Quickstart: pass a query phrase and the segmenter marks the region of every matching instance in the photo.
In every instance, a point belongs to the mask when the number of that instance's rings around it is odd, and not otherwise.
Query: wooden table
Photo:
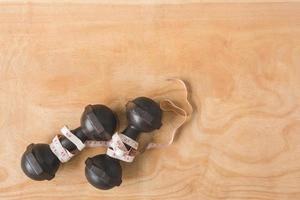
[[[134,1],[130,3],[119,1],[109,5],[108,1],[83,3],[60,3],[56,1],[52,3],[1,3],[0,8],[0,195],[1,200],[22,200],[59,199],[82,200],[86,199],[117,200],[153,199],[234,200],[300,200],[300,10],[300,4],[296,2],[272,2],[268,1],[251,3],[216,1],[188,1]],[[172,84],[168,86],[163,80],[170,77],[183,78],[189,85],[191,100],[195,110],[189,123],[182,128],[173,145],[164,149],[147,151],[130,164],[123,164],[123,182],[121,186],[108,191],[97,190],[88,184],[84,174],[85,158],[104,152],[103,148],[87,149],[61,167],[52,181],[36,182],[29,179],[21,172],[20,157],[29,143],[49,143],[64,123],[75,129],[78,125],[81,113],[85,105],[99,103],[108,105],[124,118],[124,105],[127,100],[142,95],[159,98],[163,96],[180,103],[180,91]],[[156,134],[167,135],[168,131],[163,129]],[[168,120],[163,124],[167,127],[173,120]]]

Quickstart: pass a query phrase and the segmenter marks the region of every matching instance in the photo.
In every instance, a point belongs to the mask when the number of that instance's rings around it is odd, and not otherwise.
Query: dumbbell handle
[[[73,154],[77,152],[78,150],[77,148],[69,139],[62,135],[59,139],[61,143],[61,145],[71,153]],[[79,127],[71,131],[76,137],[82,141],[83,144],[88,139],[86,135],[87,134],[84,134],[81,127]]]
[[[138,135],[142,132],[134,127],[135,126],[130,125],[121,133],[124,135],[125,135],[130,138],[134,140],[137,140]],[[129,150],[131,147],[129,145],[125,144],[126,148]]]

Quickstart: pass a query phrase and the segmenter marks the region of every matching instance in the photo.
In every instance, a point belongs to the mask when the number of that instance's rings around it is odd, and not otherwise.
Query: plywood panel
[[[74,200],[85,199],[163,199],[244,200],[248,199],[273,200],[295,200],[300,198],[300,122],[300,3],[294,3],[186,3],[148,3],[144,1],[132,4],[122,3],[111,4],[107,3],[65,4],[61,3],[35,4],[0,4],[0,11],[0,196],[0,200],[55,199],[61,198]],[[103,149],[88,149],[61,167],[54,180],[43,182],[34,182],[25,177],[20,168],[20,158],[27,145],[32,142],[49,142],[65,123],[74,129],[79,123],[80,115],[84,106],[91,103],[106,103],[124,118],[124,104],[128,99],[141,95],[158,98],[167,96],[180,103],[181,92],[163,81],[169,77],[180,77],[188,82],[195,111],[190,122],[183,128],[173,145],[166,149],[149,151],[138,157],[134,164],[123,164],[124,174],[122,186],[108,191],[99,191],[88,185],[84,175],[84,161],[87,157],[102,153]],[[156,133],[168,134],[167,128]]]

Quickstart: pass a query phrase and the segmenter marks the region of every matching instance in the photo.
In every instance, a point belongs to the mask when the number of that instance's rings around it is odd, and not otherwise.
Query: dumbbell
[[[151,99],[146,97],[140,97],[130,101],[126,105],[126,111],[128,123],[129,124],[122,134],[132,139],[133,140],[137,140],[138,136],[141,132],[150,132],[160,128],[162,124],[162,111],[157,103]],[[109,156],[106,154],[102,154],[93,157],[86,160],[85,174],[87,179],[90,184],[99,189],[107,190],[120,185],[122,181],[122,169],[120,164],[120,160]],[[125,144],[126,148],[129,150],[131,147]]]
[[[117,121],[116,117],[110,108],[103,105],[97,104],[99,105],[90,105],[86,106],[83,113],[81,117],[81,126],[71,131],[72,134],[76,136],[77,140],[84,146],[84,141],[91,140],[106,141],[110,140],[112,136],[115,131],[117,125]],[[58,169],[61,162],[64,162],[58,158],[55,153],[51,145],[47,144],[42,144],[30,144],[22,156],[21,163],[21,167],[24,173],[31,179],[40,181],[45,180],[49,180],[53,179]],[[79,151],[77,146],[67,137],[62,135],[57,138],[59,141],[62,147],[68,151],[67,153],[70,153],[74,155]]]

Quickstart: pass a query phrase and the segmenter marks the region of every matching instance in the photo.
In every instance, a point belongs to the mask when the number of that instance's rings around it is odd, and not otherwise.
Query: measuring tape
[[[61,130],[62,135],[63,135],[73,143],[77,148],[80,151],[86,147],[94,148],[95,147],[108,147],[106,154],[111,157],[127,162],[132,162],[138,153],[138,143],[134,140],[130,138],[123,134],[116,132],[112,137],[111,141],[87,141],[84,143],[75,135],[74,135],[66,125]],[[182,85],[184,89],[185,93],[185,98],[189,111],[189,112],[182,108],[178,106],[172,101],[168,99],[164,99],[160,101],[160,107],[163,111],[168,112],[172,112],[176,115],[180,115],[183,119],[172,131],[171,137],[167,143],[163,144],[153,143],[149,143],[145,149],[150,149],[166,147],[172,144],[177,133],[179,128],[189,119],[193,111],[192,106],[189,101],[188,92],[187,86],[183,80],[175,78],[167,79],[169,81],[176,81]],[[64,148],[61,143],[58,136],[55,136],[50,145],[51,150],[57,157],[62,163],[67,162],[71,159],[74,155]],[[125,144],[129,146],[129,151],[126,147]]]

